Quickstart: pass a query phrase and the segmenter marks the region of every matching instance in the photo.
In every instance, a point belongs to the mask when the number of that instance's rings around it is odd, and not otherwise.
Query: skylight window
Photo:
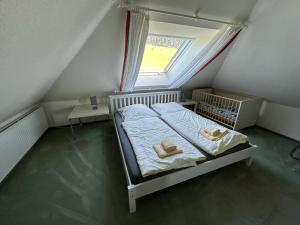
[[[149,32],[138,77],[135,84],[135,90],[141,89],[168,88],[176,80],[177,80],[181,73],[188,68],[190,64],[214,38],[219,33],[220,29],[215,29],[178,24],[155,21],[150,21]]]
[[[161,75],[162,73],[166,73],[168,68],[176,58],[180,51],[181,51],[189,44],[190,40],[186,38],[181,38],[175,37],[150,34],[147,39],[147,42],[145,47],[144,54],[140,70],[140,76],[146,76]]]

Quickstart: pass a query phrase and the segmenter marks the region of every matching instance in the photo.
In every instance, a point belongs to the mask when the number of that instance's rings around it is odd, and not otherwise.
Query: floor
[[[244,130],[243,133],[249,135],[251,141],[259,146],[254,163],[251,167],[247,167],[243,161],[140,199],[137,202],[137,212],[133,214],[128,214],[126,184],[113,125],[111,121],[88,124],[75,128],[75,140],[67,127],[49,129],[36,144],[30,152],[0,186],[0,225],[79,225],[83,224],[90,225],[122,224],[157,225],[177,224],[227,225],[300,225],[300,162],[291,158],[288,153],[298,143],[257,127]]]

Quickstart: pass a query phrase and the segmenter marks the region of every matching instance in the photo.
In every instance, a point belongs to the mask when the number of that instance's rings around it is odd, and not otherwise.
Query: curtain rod
[[[220,23],[230,25],[239,25],[246,26],[246,25],[241,23],[241,24],[234,23],[221,20],[207,18],[203,17],[195,16],[184,14],[167,11],[150,8],[140,7],[139,6],[135,7],[130,6],[126,5],[119,4],[118,7],[120,8],[124,8],[129,10],[132,9],[140,9],[148,11],[150,11],[162,14],[166,14],[174,16],[182,17],[192,19],[200,20],[204,20],[206,21]]]

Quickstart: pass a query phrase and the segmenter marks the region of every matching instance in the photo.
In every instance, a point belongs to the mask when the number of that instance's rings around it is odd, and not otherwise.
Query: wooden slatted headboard
[[[130,105],[137,104],[144,104],[150,107],[152,105],[158,103],[178,102],[180,101],[181,91],[167,91],[163,92],[153,92],[143,93],[127,94],[113,95],[109,96],[109,107],[111,116],[120,108]]]

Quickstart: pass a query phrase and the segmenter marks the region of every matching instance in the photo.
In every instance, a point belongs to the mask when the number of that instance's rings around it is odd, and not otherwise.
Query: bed
[[[118,111],[122,107],[134,104],[144,104],[150,106],[157,103],[179,102],[181,93],[178,91],[168,91],[166,92],[141,93],[133,94],[115,95],[109,96],[110,108],[110,113],[113,118],[120,150],[122,161],[127,182],[129,205],[130,214],[136,211],[136,199],[157,191],[161,190],[174,185],[228,165],[243,160],[247,160],[247,165],[251,165],[255,149],[258,147],[247,143],[249,142],[238,145],[231,149],[215,156],[210,155],[205,152],[200,150],[205,156],[205,160],[197,161],[195,166],[164,171],[154,175],[142,176],[132,145],[127,134],[121,124],[123,120]]]

